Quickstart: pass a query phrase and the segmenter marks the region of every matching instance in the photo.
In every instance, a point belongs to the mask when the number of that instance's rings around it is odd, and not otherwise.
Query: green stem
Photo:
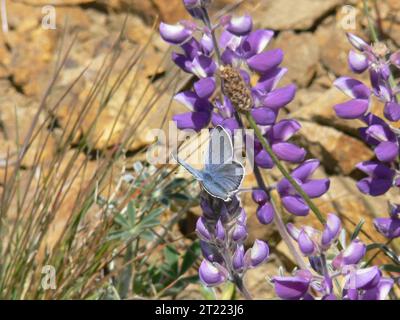
[[[296,191],[304,200],[309,207],[314,213],[318,219],[323,225],[326,221],[321,212],[312,201],[308,195],[304,191],[301,187],[293,178],[280,161],[275,154],[272,149],[269,143],[263,135],[261,131],[257,125],[254,119],[249,112],[244,113],[252,129],[254,130],[257,137],[264,149],[269,155],[274,163],[286,179],[289,181]]]

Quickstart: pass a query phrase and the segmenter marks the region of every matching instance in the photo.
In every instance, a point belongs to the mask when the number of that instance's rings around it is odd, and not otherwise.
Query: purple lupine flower
[[[329,179],[309,179],[319,166],[319,161],[314,159],[306,161],[292,172],[292,176],[310,198],[316,198],[321,196],[328,191],[330,184]],[[295,190],[288,180],[285,178],[278,183],[277,189],[281,197],[283,205],[287,211],[295,215],[302,216],[306,216],[309,212],[309,208],[305,202]]]
[[[361,180],[357,183],[357,187],[362,193],[367,194],[373,196],[378,196],[386,193],[392,186],[394,182],[395,175],[395,171],[386,165],[379,162],[373,161],[368,161],[357,164],[357,168],[362,171],[368,175],[368,177]]]
[[[274,285],[277,296],[282,299],[287,300],[299,300],[305,297],[309,290],[312,278],[312,274],[307,270],[298,270],[294,277],[289,277],[277,276],[273,277],[272,282]]]
[[[205,285],[209,286],[213,286],[218,285],[226,281],[227,277],[227,271],[222,266],[217,263],[213,263],[205,259],[201,264],[201,265],[199,269],[199,276],[201,280]]]
[[[349,265],[356,265],[365,257],[366,251],[366,245],[359,240],[355,238],[347,248],[338,255],[336,257],[333,261],[332,264],[336,269],[338,269],[344,266]]]
[[[196,231],[201,241],[200,243],[202,252],[205,259],[202,264],[199,271],[202,282],[209,286],[213,286],[218,285],[227,280],[235,281],[242,278],[245,272],[250,268],[254,268],[266,261],[269,255],[269,249],[267,244],[261,240],[256,240],[253,246],[245,252],[243,243],[247,237],[247,232],[246,223],[247,217],[237,197],[233,197],[229,203],[217,198],[214,198],[204,191],[201,195],[201,206],[203,210],[203,216],[199,218],[196,224]]]
[[[376,218],[374,221],[374,225],[377,231],[386,237],[386,238],[391,239],[399,238],[400,236],[400,206],[398,205],[391,205],[390,216],[386,218]]]
[[[370,87],[360,81],[349,77],[341,77],[335,81],[335,86],[349,96],[353,100],[333,106],[338,117],[345,119],[359,119],[367,125],[359,130],[362,139],[374,150],[377,161],[368,161],[358,164],[357,168],[365,173],[368,177],[362,179],[357,185],[361,192],[373,196],[381,196],[394,186],[399,186],[397,174],[399,151],[399,132],[383,119],[372,113],[370,108],[372,98],[377,99],[384,104],[383,114],[387,121],[400,121],[400,105],[398,100],[399,88],[391,75],[391,68],[399,66],[400,51],[391,54],[387,46],[381,42],[370,45],[358,36],[348,33],[348,39],[354,48],[349,55],[349,61],[350,69],[356,73],[362,73],[368,70],[370,78]]]

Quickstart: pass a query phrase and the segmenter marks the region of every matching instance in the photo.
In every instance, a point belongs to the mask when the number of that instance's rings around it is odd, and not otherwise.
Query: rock
[[[357,129],[363,124],[357,120],[344,120],[337,117],[333,109],[334,105],[350,100],[346,95],[339,91],[337,88],[333,87],[323,93],[317,98],[310,103],[291,113],[292,117],[299,120],[303,120],[315,122],[324,125],[336,128],[352,135],[357,135],[358,133]]]
[[[322,1],[316,0],[283,0],[281,1],[269,1],[262,2],[256,1],[255,4],[254,13],[255,21],[265,28],[276,30],[287,30],[291,29],[298,30],[307,30],[312,28],[319,20],[325,16],[343,2],[340,0],[326,0]]]
[[[284,60],[282,65],[288,68],[288,72],[283,79],[283,83],[287,83],[294,82],[301,87],[307,86],[314,77],[316,73],[319,59],[319,50],[318,43],[315,38],[311,33],[304,33],[296,34],[291,31],[280,33],[278,37],[274,43],[274,47],[283,49],[285,55]]]
[[[320,49],[321,59],[322,64],[328,69],[333,72],[337,76],[343,76],[351,72],[348,66],[348,53],[352,47],[349,43],[344,30],[337,25],[334,20],[328,25],[325,24],[319,27],[316,32],[317,45]]]
[[[306,140],[305,145],[315,158],[319,159],[324,167],[331,172],[342,173],[346,175],[350,174],[355,168],[356,164],[363,161],[367,161],[373,158],[374,154],[370,148],[362,142],[350,136],[331,127],[323,126],[312,122],[304,121],[300,121],[302,128],[299,134]]]

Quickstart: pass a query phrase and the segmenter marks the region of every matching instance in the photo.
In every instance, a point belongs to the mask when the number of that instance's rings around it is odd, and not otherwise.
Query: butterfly
[[[227,201],[231,201],[232,197],[239,189],[244,177],[245,170],[242,164],[234,160],[234,152],[232,140],[230,135],[222,126],[218,126],[211,131],[210,139],[205,157],[205,164],[203,170],[197,170],[174,154],[177,162],[193,175],[195,179],[199,182],[204,190],[212,196]]]

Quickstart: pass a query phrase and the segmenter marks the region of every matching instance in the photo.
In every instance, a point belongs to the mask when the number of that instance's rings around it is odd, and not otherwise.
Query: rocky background
[[[157,34],[157,21],[163,20],[172,23],[187,17],[180,0],[20,0],[7,1],[9,31],[0,33],[0,157],[4,158],[6,154],[15,152],[21,143],[54,71],[54,65],[62,38],[71,39],[76,34],[76,39],[57,86],[60,90],[68,85],[81,71],[83,67],[90,65],[76,94],[68,98],[54,115],[58,126],[42,129],[52,131],[51,138],[43,141],[38,137],[31,146],[23,166],[28,177],[33,161],[28,154],[46,143],[45,151],[40,158],[44,169],[56,152],[63,132],[69,130],[66,118],[79,112],[79,101],[83,100],[95,76],[94,71],[119,33],[126,19],[126,31],[123,36],[121,60],[118,66],[122,69],[131,56],[124,52],[149,44],[136,75],[139,79],[127,107],[140,99],[150,100],[152,95],[160,91],[161,84],[175,76],[166,60],[168,47],[162,42]],[[244,0],[237,11],[252,13],[257,27],[276,30],[276,38],[271,46],[283,48],[285,55],[284,65],[290,69],[283,82],[295,82],[299,88],[296,98],[286,109],[287,117],[297,118],[303,127],[296,139],[309,150],[310,156],[321,160],[322,168],[318,175],[331,177],[331,187],[329,193],[317,201],[323,212],[335,212],[339,214],[347,228],[351,231],[361,218],[366,220],[361,238],[384,241],[372,228],[372,218],[387,214],[387,201],[396,199],[398,194],[390,194],[386,197],[374,198],[362,196],[354,185],[361,174],[353,168],[358,162],[373,159],[373,153],[358,137],[356,129],[359,124],[355,121],[344,121],[337,118],[333,111],[333,105],[345,101],[346,97],[331,85],[336,77],[350,74],[347,64],[347,53],[350,48],[343,29],[343,19],[352,5],[357,13],[354,33],[368,37],[361,1],[323,0]],[[162,93],[155,107],[145,111],[145,117],[137,117],[131,120],[121,117],[110,140],[106,133],[111,131],[117,112],[113,105],[120,105],[124,90],[128,90],[129,83],[123,84],[114,100],[101,116],[102,127],[94,130],[88,139],[94,149],[105,151],[119,142],[126,121],[140,122],[140,133],[134,143],[129,148],[134,159],[135,152],[152,141],[147,133],[148,129],[162,126],[181,106],[170,104],[172,95],[179,87],[178,81],[175,86]],[[281,263],[290,266],[290,258],[284,245],[278,241],[273,227],[263,227],[258,224],[255,217],[255,209],[246,195],[243,200],[249,215],[251,242],[254,237],[265,239],[274,244],[274,262],[250,274],[248,278],[250,290],[259,290],[254,295],[261,298],[270,296],[269,288],[263,283],[263,277]],[[396,0],[376,1],[377,6],[374,10],[382,36],[393,47],[400,46],[400,2]],[[43,29],[41,24],[44,14],[42,7],[49,4],[56,6],[57,28],[53,30]],[[179,232],[191,234],[198,209],[194,207],[188,214]],[[214,13],[237,3],[232,0],[214,0]],[[72,188],[68,196],[74,199],[78,191]],[[60,215],[60,219],[69,214],[67,206]],[[254,182],[250,176],[245,183],[249,186]],[[87,128],[83,122],[80,129],[84,133]],[[278,172],[272,171],[272,178],[279,177]],[[0,168],[0,182],[5,172]],[[49,110],[44,110],[43,118]]]

